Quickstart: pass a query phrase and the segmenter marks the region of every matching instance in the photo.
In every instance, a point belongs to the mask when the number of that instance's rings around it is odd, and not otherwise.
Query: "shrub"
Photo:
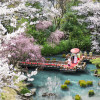
[[[66,85],[70,84],[70,81],[69,80],[66,80],[64,84],[68,84]]]
[[[61,89],[68,89],[67,85],[65,84],[63,85],[61,85]]]
[[[20,92],[22,94],[30,93],[31,92],[27,89],[29,88],[23,87]]]
[[[93,85],[93,82],[91,81],[87,81],[87,86],[89,86]]]
[[[56,60],[56,58],[54,58],[51,60]]]
[[[89,90],[88,94],[89,96],[93,96],[95,94],[94,91],[95,90]]]
[[[75,95],[75,100],[81,100],[81,97],[79,95]]]
[[[50,58],[46,58],[46,60],[50,60]]]
[[[80,80],[79,83],[81,87],[86,87],[87,85],[86,81],[84,80]]]
[[[65,58],[66,58],[66,54],[63,54],[62,57]]]

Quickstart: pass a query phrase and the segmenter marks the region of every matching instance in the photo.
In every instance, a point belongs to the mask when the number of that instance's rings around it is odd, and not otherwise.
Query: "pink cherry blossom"
[[[48,21],[40,21],[40,22],[36,24],[36,29],[38,30],[42,30],[46,29],[51,26],[52,26],[52,22]]]
[[[47,41],[52,43],[59,44],[59,43],[62,37],[63,39],[64,35],[64,32],[63,32],[59,30],[54,31],[56,32],[52,32],[50,36],[47,40]]]

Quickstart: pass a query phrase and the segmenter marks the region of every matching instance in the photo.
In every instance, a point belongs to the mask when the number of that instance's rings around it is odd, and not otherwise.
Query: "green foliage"
[[[65,58],[66,58],[66,54],[63,54],[62,57]]]
[[[71,42],[72,44],[71,43],[72,48],[75,47],[77,47],[84,51],[85,50],[89,51],[91,48],[90,32],[91,31],[87,29],[88,24],[86,23],[79,23],[78,19],[80,19],[78,15],[77,17],[76,11],[72,11],[70,8],[72,7],[70,6],[76,5],[80,2],[76,1],[74,3],[72,2],[68,7],[68,9],[65,14],[61,21],[60,26],[61,30],[66,32],[66,35],[64,36],[68,36],[65,38],[69,38],[69,40],[73,42]],[[81,16],[82,18],[84,17],[82,16]]]
[[[84,39],[84,41],[79,41],[79,40],[62,40],[59,44],[54,47],[53,46],[51,46],[46,43],[45,43],[45,45],[44,44],[42,49],[42,53],[43,55],[47,56],[47,55],[54,55],[54,54],[58,54],[63,52],[70,52],[70,51],[72,48],[80,48],[83,51],[86,50],[86,49],[89,50],[91,46],[91,44],[90,44],[90,38],[86,38],[86,39]],[[86,41],[85,41],[86,40]],[[52,45],[52,44],[51,44]]]
[[[53,33],[56,29],[56,26],[54,25],[50,26],[48,29],[42,30],[36,30],[36,29],[35,25],[28,25],[27,29],[27,33],[32,36],[37,40],[36,43],[42,45],[44,45],[47,40],[47,39],[50,35],[52,31]],[[32,20],[33,22],[38,20],[39,19],[35,18]]]
[[[26,2],[25,6],[28,7],[28,6],[32,6],[32,4],[28,2]]]
[[[82,24],[79,23],[77,19],[78,19],[77,14],[76,16],[75,12],[69,11],[71,12],[67,12],[65,16],[64,20],[62,19],[63,24],[61,24],[61,29],[64,31],[68,31],[70,33],[69,36],[69,37],[71,40],[76,39],[82,40],[82,39],[84,36],[85,35],[89,33],[89,30],[85,28],[88,26],[84,23]]]
[[[56,30],[56,25],[54,24],[47,29],[51,32],[57,31]]]
[[[45,41],[46,43],[46,36],[47,34],[41,31],[38,31],[34,29],[34,25],[32,29],[31,27],[30,30],[28,27],[28,33],[34,37],[37,41],[36,40],[37,43],[42,45],[42,43],[43,45]]]
[[[18,20],[18,26],[19,26],[25,22],[28,22],[28,19],[22,17],[22,18]]]
[[[42,55],[46,56],[51,55],[57,54],[61,52],[62,50],[60,49],[63,49],[59,46],[57,46],[53,47],[52,44],[50,45],[46,43],[45,42],[45,46],[44,44],[43,47],[41,51]]]
[[[88,94],[89,96],[93,96],[95,94],[94,91],[95,90],[89,90]]]
[[[15,2],[8,5],[7,7],[10,8],[15,8],[17,4],[18,6],[19,4],[18,0],[17,2],[16,0]]]
[[[81,100],[81,97],[79,95],[75,95],[75,100]]]
[[[54,58],[51,60],[56,60],[56,58]]]
[[[41,6],[40,2],[36,2],[33,4],[28,2],[27,1],[25,5],[26,7],[31,6],[37,9],[41,9]]]
[[[93,84],[93,82],[91,81],[87,81],[87,86],[92,86]]]
[[[5,26],[7,30],[8,33],[12,33],[14,29],[14,31],[17,29],[9,25],[8,25],[6,26]]]
[[[86,87],[87,85],[86,81],[84,80],[80,80],[79,83],[81,87]]]
[[[31,92],[27,89],[29,88],[23,87],[20,92],[22,94],[30,93]]]
[[[65,84],[63,85],[61,85],[61,89],[68,89],[67,85]]]
[[[66,80],[64,84],[68,84],[66,85],[70,84],[70,81],[69,80]]]
[[[46,58],[46,60],[50,60],[50,58]]]
[[[98,58],[90,60],[91,63],[96,65],[97,68],[100,68],[100,58]]]

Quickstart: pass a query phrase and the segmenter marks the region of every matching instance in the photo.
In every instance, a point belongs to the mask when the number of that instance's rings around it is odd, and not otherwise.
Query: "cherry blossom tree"
[[[60,31],[61,30],[56,30],[56,31],[51,33],[51,34],[47,40],[48,42],[52,43],[59,44],[60,40],[64,37],[64,32]]]
[[[81,16],[81,15],[85,16],[84,20],[81,20],[81,22],[84,22],[89,23],[88,27],[86,27],[90,29],[91,31],[92,29],[91,33],[92,37],[91,35],[92,43],[92,50],[94,50],[99,53],[100,53],[100,2],[99,2],[95,0],[96,1],[90,0],[80,0],[83,2],[79,4],[79,6],[72,7],[72,9],[78,11],[77,14],[77,15]]]
[[[52,26],[52,22],[50,21],[40,21],[40,22],[36,24],[36,29],[39,30],[44,30],[51,26]]]
[[[7,42],[9,43],[3,43],[2,46],[6,48],[3,48],[2,52],[2,56],[7,57],[9,59],[10,63],[14,64],[18,61],[26,61],[39,60],[43,61],[44,59],[41,55],[41,47],[37,45],[34,45],[35,41],[34,38],[30,37],[28,37],[24,34],[21,34],[16,37],[14,37],[9,41]]]

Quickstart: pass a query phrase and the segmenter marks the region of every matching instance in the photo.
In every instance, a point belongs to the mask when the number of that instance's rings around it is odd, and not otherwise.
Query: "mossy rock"
[[[20,92],[22,94],[30,93],[29,89],[27,87],[23,87]]]
[[[93,82],[91,81],[87,81],[87,86],[92,86],[93,84]]]
[[[16,89],[19,91],[24,87],[26,87],[26,85],[27,84],[23,83],[23,81],[21,81],[17,83],[14,84],[20,88]]]
[[[84,80],[79,80],[79,84],[82,82],[87,82]]]
[[[56,58],[54,58],[51,60],[56,60]]]
[[[62,54],[62,58],[66,58],[66,54]]]
[[[65,84],[63,85],[61,85],[61,89],[65,90],[68,89],[67,85]]]
[[[66,80],[64,84],[68,84],[66,85],[70,84],[70,81],[69,80]]]
[[[50,60],[50,58],[46,58],[46,60]]]
[[[79,83],[81,87],[87,87],[87,82],[84,80],[80,80]]]
[[[88,94],[89,96],[93,96],[95,94],[94,91],[95,90],[89,90]]]
[[[79,95],[75,95],[75,100],[81,100],[81,97]]]

